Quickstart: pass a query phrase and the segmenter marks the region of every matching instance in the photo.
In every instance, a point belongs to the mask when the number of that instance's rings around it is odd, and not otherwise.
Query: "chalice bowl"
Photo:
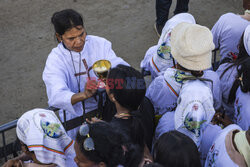
[[[108,73],[111,67],[111,65],[110,61],[106,60],[99,60],[95,62],[92,67],[95,74],[99,79],[100,82],[98,82],[98,86],[99,88],[103,88],[107,85],[105,84]]]

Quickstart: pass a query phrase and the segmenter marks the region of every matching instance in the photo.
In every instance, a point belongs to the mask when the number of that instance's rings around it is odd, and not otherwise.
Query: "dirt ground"
[[[4,124],[19,117],[26,111],[38,107],[43,108],[47,107],[47,99],[45,87],[42,78],[42,74],[46,59],[51,49],[57,45],[54,35],[54,31],[50,21],[52,14],[57,11],[67,8],[73,8],[83,15],[88,34],[91,34],[104,37],[113,43],[113,48],[117,55],[123,58],[134,67],[139,69],[139,64],[148,48],[157,43],[158,39],[154,31],[153,26],[155,19],[155,0],[59,0],[1,0],[0,3],[0,82],[0,104],[1,108],[0,125]],[[189,12],[193,14],[199,24],[207,26],[211,28],[221,15],[228,12],[241,13],[243,12],[241,0],[190,0],[189,7]],[[176,1],[173,1],[170,16],[172,16]]]

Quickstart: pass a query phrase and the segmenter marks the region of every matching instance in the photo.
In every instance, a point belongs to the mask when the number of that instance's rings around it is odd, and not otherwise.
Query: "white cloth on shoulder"
[[[175,113],[175,129],[185,134],[191,138],[196,144],[199,149],[201,141],[203,134],[203,132],[211,121],[214,115],[215,111],[213,105],[213,99],[211,90],[204,82],[197,80],[193,80],[195,81],[189,81],[183,85],[182,90],[181,88],[180,94],[177,101],[177,107]]]
[[[29,151],[34,151],[36,157],[38,161],[42,163],[47,164],[53,163],[61,167],[66,167],[70,165],[72,167],[76,166],[76,165],[73,159],[75,155],[74,146],[74,141],[68,136],[61,123],[53,111],[42,109],[37,108],[29,111],[23,114],[19,119],[17,123],[16,133],[20,141],[22,141],[28,147]]]

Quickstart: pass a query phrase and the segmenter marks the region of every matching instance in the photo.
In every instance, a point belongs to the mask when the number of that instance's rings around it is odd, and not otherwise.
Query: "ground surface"
[[[47,98],[44,84],[42,80],[42,73],[47,56],[53,47],[57,45],[54,35],[53,27],[50,22],[50,18],[55,11],[61,10],[67,8],[72,8],[80,12],[84,16],[85,26],[89,34],[105,37],[113,43],[113,48],[117,55],[123,58],[134,67],[138,69],[140,62],[143,58],[146,51],[149,47],[157,43],[158,39],[154,31],[153,26],[155,19],[155,0],[59,0],[0,0],[0,85],[0,110],[1,114],[0,119],[0,125],[6,123],[19,117],[26,111],[30,109],[39,107],[43,108],[47,107]],[[221,14],[228,12],[241,13],[243,12],[241,0],[190,0],[189,8],[190,13],[193,14],[199,24],[207,26],[211,28]],[[175,1],[173,1],[171,12],[171,17],[175,6]]]

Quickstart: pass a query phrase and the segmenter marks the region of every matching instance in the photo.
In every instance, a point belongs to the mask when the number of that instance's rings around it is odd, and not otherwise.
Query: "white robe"
[[[176,82],[174,78],[176,71],[177,70],[173,68],[169,68],[165,71],[164,75],[165,76],[161,75],[154,79],[149,86],[146,92],[146,96],[150,99],[153,105],[155,110],[155,114],[160,115],[162,115],[167,112],[170,112],[174,111],[177,105],[177,100],[181,87],[182,84]],[[220,81],[218,75],[214,72],[210,70],[205,70],[203,75],[202,78],[204,78],[211,79],[213,82],[213,86],[210,82],[206,82],[211,89],[213,94],[214,103],[214,107],[217,111],[221,106],[221,96]]]
[[[232,124],[223,129],[219,135],[218,134],[213,144],[209,150],[205,164],[205,167],[238,167],[238,165],[232,161],[232,160],[228,154],[227,151],[226,147],[225,142],[226,137],[229,132],[236,129],[240,130],[242,129],[238,126],[234,124]]]
[[[240,87],[239,87],[236,93],[236,99],[234,105],[235,110],[234,115],[234,120],[233,118],[234,123],[238,125],[245,131],[247,131],[250,125],[250,92],[245,93],[241,91]]]
[[[74,73],[85,72],[86,68],[82,60],[85,59],[89,69],[97,60],[105,59],[110,61],[113,68],[119,64],[129,65],[124,60],[116,56],[113,50],[112,51],[111,43],[105,39],[97,36],[87,35],[85,44],[83,50],[80,52],[82,61],[80,60],[81,65],[81,69],[79,69],[79,56],[80,56],[78,52],[71,51],[74,64],[73,67],[70,51],[65,48],[62,43],[59,43],[57,47],[52,50],[47,59],[45,67],[43,74],[43,79],[45,83],[48,98],[48,102],[49,106],[51,106],[66,110],[66,119],[69,120],[82,115],[83,113],[82,103],[80,101],[74,105],[71,104],[71,97],[76,93],[78,93],[78,86],[77,79],[79,82],[79,76],[75,77]],[[97,108],[98,102],[92,97],[84,101],[85,105],[86,113],[93,110]],[[85,75],[80,75],[80,91],[83,92],[88,77],[86,73]],[[78,129],[76,128],[68,132],[69,136],[74,139]],[[89,74],[91,78],[97,78],[92,69],[91,71],[90,69]],[[60,114],[61,120],[63,120],[63,115],[61,111]]]
[[[220,78],[221,82],[220,81],[221,86],[222,98],[222,106],[226,111],[226,115],[230,117],[232,120],[234,113],[234,108],[233,104],[229,104],[228,102],[228,98],[230,93],[230,91],[236,78],[238,73],[236,67],[237,66],[234,66],[225,72],[225,73],[221,78],[221,76],[225,69],[231,65],[233,64],[229,63],[225,63],[220,65],[216,72]]]

